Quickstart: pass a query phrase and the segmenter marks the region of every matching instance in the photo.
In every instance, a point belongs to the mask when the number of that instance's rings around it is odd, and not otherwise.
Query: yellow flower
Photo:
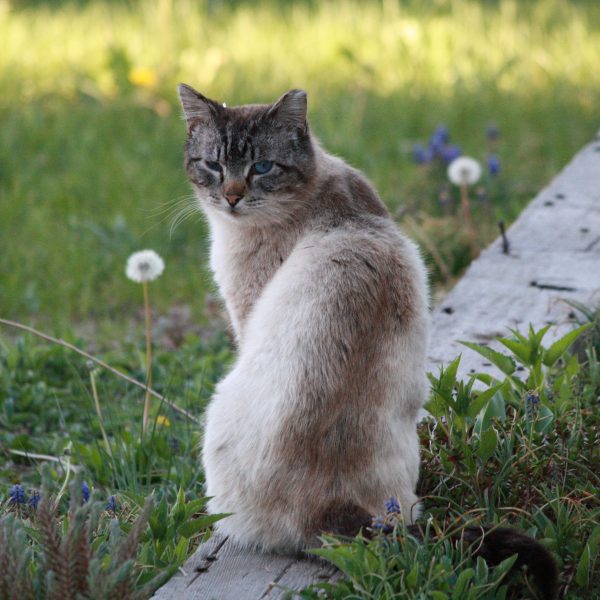
[[[144,88],[153,88],[156,84],[157,80],[157,76],[155,71],[148,68],[138,67],[130,70],[129,75],[129,80],[133,85]]]
[[[156,419],[156,424],[159,426],[170,427],[170,421],[167,417],[163,415],[159,415]]]

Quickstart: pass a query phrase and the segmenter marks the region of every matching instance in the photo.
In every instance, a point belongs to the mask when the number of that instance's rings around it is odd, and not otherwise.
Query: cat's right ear
[[[181,83],[178,87],[178,92],[180,100],[187,123],[188,133],[197,125],[201,123],[207,123],[214,121],[219,112],[224,110],[223,106],[214,101],[207,98],[195,90],[189,85]]]

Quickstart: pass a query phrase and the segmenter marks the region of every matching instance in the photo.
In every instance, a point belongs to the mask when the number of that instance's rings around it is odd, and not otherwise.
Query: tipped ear
[[[274,103],[269,111],[269,115],[275,120],[283,125],[300,129],[304,132],[307,130],[307,93],[302,90],[294,89],[287,92]]]
[[[178,93],[183,109],[185,117],[188,122],[188,130],[195,123],[199,121],[207,122],[213,120],[216,115],[224,108],[221,105],[207,98],[195,90],[191,86],[182,83],[178,87]]]

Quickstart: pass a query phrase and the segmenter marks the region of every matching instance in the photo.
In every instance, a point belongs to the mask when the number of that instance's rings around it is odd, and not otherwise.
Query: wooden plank
[[[340,578],[341,574],[336,568],[329,564],[312,560],[305,559],[295,561],[282,575],[278,580],[274,582],[271,588],[263,597],[271,600],[280,599],[284,597],[287,591],[292,590],[298,590],[310,584],[334,581]]]
[[[600,139],[583,149],[561,173],[533,200],[507,232],[510,248],[508,255],[502,253],[502,241],[498,238],[472,264],[462,278],[433,313],[433,331],[429,354],[429,369],[435,371],[462,353],[459,375],[463,377],[477,371],[501,376],[498,370],[476,353],[459,344],[458,340],[485,343],[498,350],[503,347],[492,339],[509,333],[508,328],[515,328],[524,332],[530,323],[537,329],[549,323],[556,325],[547,334],[544,340],[547,345],[573,327],[573,310],[567,301],[577,301],[587,305],[600,304]]]
[[[572,309],[564,300],[574,300],[590,305],[600,303],[600,136],[578,154],[568,166],[530,203],[507,233],[511,253],[503,255],[501,239],[492,243],[470,267],[462,279],[434,311],[428,369],[435,371],[462,353],[459,375],[467,376],[476,370],[500,375],[486,360],[458,343],[459,339],[487,344],[501,348],[492,338],[509,333],[507,327],[525,330],[530,322],[537,329],[548,323],[558,325],[547,334],[548,343],[573,326]],[[174,577],[153,597],[160,600],[230,600],[252,600],[281,598],[285,589],[300,589],[312,583],[340,578],[339,572],[316,561],[287,556],[267,555],[238,550],[230,541],[215,535],[188,560],[183,569],[185,573]]]

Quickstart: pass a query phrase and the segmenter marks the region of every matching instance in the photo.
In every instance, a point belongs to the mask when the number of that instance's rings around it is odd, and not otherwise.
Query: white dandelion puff
[[[163,260],[154,250],[144,250],[133,253],[128,257],[126,268],[126,276],[131,280],[138,283],[155,280],[161,275],[164,270],[165,265]]]
[[[482,171],[480,163],[476,160],[470,157],[465,156],[461,156],[452,161],[448,167],[447,174],[450,181],[457,186],[471,185],[475,183],[480,179]]]

